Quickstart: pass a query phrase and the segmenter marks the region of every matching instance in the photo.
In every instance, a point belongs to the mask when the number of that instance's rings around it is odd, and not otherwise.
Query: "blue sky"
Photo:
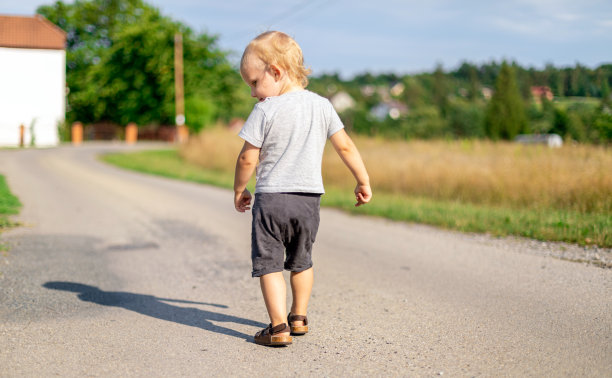
[[[574,66],[577,62],[590,67],[612,62],[612,0],[507,0],[493,1],[471,0],[379,0],[375,1],[325,0],[210,1],[206,0],[147,0],[164,14],[185,23],[195,30],[218,35],[220,48],[233,52],[232,59],[237,60],[248,41],[259,33],[268,30],[281,30],[293,36],[303,48],[306,62],[313,70],[315,74],[337,72],[346,77],[365,72],[385,72],[410,73],[433,70],[438,62],[446,69],[456,68],[460,62],[466,60],[475,63],[504,59],[515,60],[523,65],[541,68],[548,62],[558,66]],[[0,14],[33,14],[39,5],[53,3],[36,0],[0,0]]]

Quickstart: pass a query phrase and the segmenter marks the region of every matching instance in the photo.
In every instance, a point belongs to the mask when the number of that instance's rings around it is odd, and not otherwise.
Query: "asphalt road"
[[[75,148],[70,146],[53,149],[0,151],[0,172],[25,205],[17,218],[24,226],[1,234],[0,241],[11,249],[0,254],[0,376],[390,376],[612,376],[612,270],[557,259],[530,251],[532,243],[459,233],[365,217],[350,216],[335,210],[322,209],[320,229],[314,252],[315,284],[309,315],[312,331],[284,349],[255,346],[251,336],[268,322],[257,279],[250,278],[250,216],[234,211],[231,191],[124,171],[101,163],[95,157],[101,152],[130,149],[116,144],[90,144]]]

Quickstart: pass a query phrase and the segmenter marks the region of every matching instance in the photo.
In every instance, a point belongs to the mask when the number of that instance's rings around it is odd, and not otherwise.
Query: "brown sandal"
[[[308,320],[306,316],[300,315],[292,315],[290,312],[287,319],[291,330],[291,334],[294,335],[303,335],[307,333],[308,331]],[[292,323],[296,321],[302,321],[304,325],[298,326],[292,325],[294,324]]]
[[[256,344],[267,346],[279,346],[288,345],[292,343],[292,338],[290,335],[282,334],[283,333],[290,332],[290,329],[285,322],[274,327],[270,324],[264,329],[260,331],[254,336],[254,340]]]

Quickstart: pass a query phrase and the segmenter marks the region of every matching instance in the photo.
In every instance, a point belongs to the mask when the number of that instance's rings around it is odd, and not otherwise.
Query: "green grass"
[[[21,204],[17,197],[12,194],[9,189],[4,176],[0,175],[0,232],[5,229],[13,226],[18,225],[16,223],[11,221],[9,218],[10,215],[14,215],[18,213],[20,208],[21,208]]]
[[[467,232],[487,233],[497,236],[513,235],[548,241],[559,241],[584,245],[593,244],[605,247],[612,247],[612,219],[611,215],[595,214],[584,214],[576,212],[553,209],[515,209],[482,205],[475,205],[452,201],[433,200],[428,198],[404,197],[382,193],[375,193],[375,201],[366,206],[355,209],[352,202],[346,199],[347,195],[331,188],[323,200],[323,205],[341,208],[351,212],[377,216],[395,220],[427,224],[449,229]]]
[[[565,110],[569,107],[576,104],[582,104],[594,109],[600,105],[601,99],[597,98],[583,97],[569,97],[565,98],[561,98],[555,99],[554,103],[560,108]]]
[[[516,209],[463,203],[381,193],[375,191],[373,201],[365,206],[354,208],[353,192],[328,186],[322,200],[322,206],[339,208],[354,214],[371,215],[395,220],[427,224],[449,229],[467,232],[487,233],[497,236],[513,235],[548,241],[560,241],[585,245],[594,244],[603,247],[612,247],[612,216],[608,214],[594,214],[554,209]],[[233,185],[233,173],[208,171],[200,167],[183,161],[175,150],[161,150],[105,155],[102,160],[124,168],[179,179],[214,185],[230,189]]]
[[[186,162],[181,159],[176,150],[169,149],[167,150],[152,150],[129,153],[121,153],[104,155],[100,158],[104,161],[120,167],[141,172],[172,178],[230,188],[233,188],[233,174],[229,174],[225,172],[217,172],[203,169],[197,165]]]

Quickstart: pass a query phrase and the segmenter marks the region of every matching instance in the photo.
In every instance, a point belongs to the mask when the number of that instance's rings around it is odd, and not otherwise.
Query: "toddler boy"
[[[260,284],[271,325],[255,334],[255,343],[269,346],[291,344],[293,335],[301,335],[308,332],[307,308],[313,284],[313,271],[311,253],[319,225],[320,196],[324,193],[321,171],[323,149],[328,138],[357,181],[355,191],[356,207],[369,202],[372,195],[367,172],[359,153],[330,102],[326,99],[305,89],[310,71],[304,66],[301,48],[292,38],[282,32],[272,31],[261,34],[248,44],[242,56],[240,70],[242,77],[251,90],[251,95],[259,100],[238,135],[246,141],[237,159],[234,186],[234,202],[237,212],[250,211],[252,196],[245,187],[256,168],[255,201],[253,207],[251,258],[253,266],[252,277],[260,277]],[[291,271],[290,278],[293,300],[290,314],[286,314],[286,284],[282,273],[284,269]]]

